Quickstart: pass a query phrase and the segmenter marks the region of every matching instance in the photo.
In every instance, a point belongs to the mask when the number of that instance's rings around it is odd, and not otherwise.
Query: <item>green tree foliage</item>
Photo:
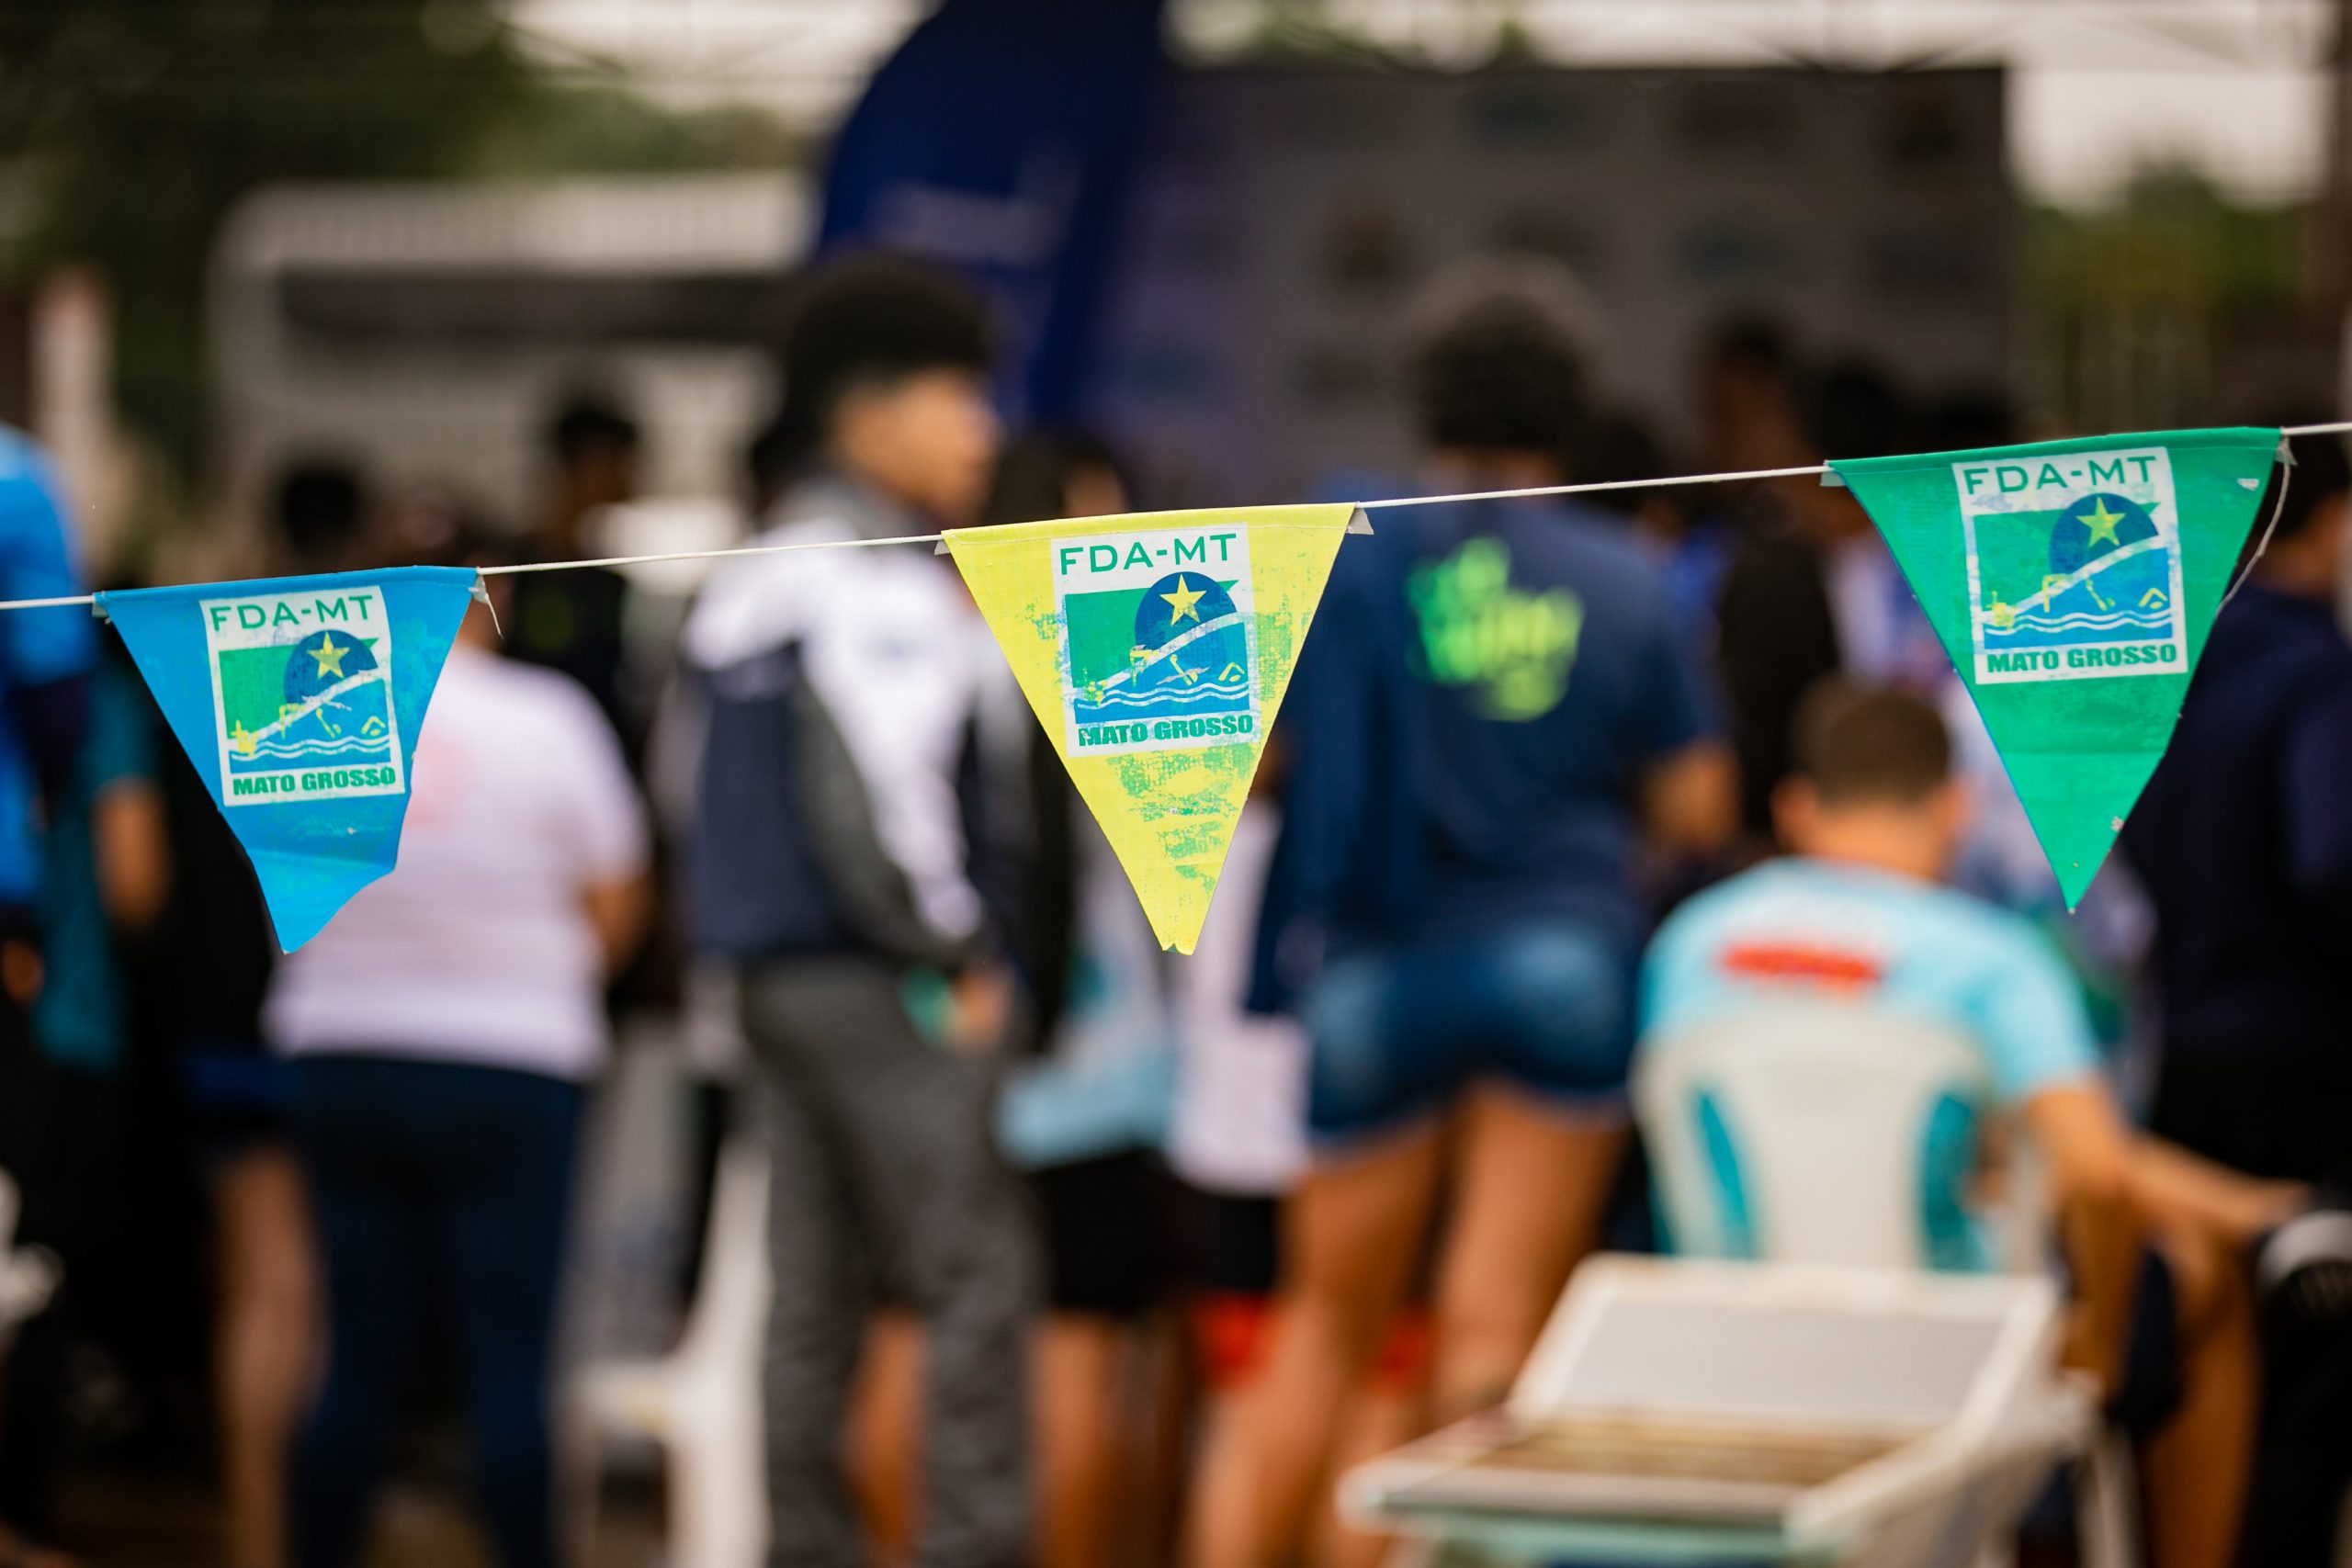
[[[2299,205],[2254,206],[2233,200],[2194,172],[2158,169],[2143,175],[2112,205],[2085,209],[2040,209],[2028,215],[2022,276],[2026,339],[2036,401],[2068,428],[2154,427],[2249,416],[2247,409],[2227,407],[2226,369],[2233,344],[2267,333],[2275,335],[2300,312],[2305,212]]]
[[[589,168],[641,169],[775,161],[783,141],[752,116],[672,116],[612,85],[579,85],[551,78],[483,0],[0,0],[0,163],[15,163],[28,180],[33,211],[22,241],[0,264],[19,280],[63,262],[94,265],[113,290],[117,310],[119,397],[124,416],[185,467],[201,450],[203,279],[220,224],[242,195],[277,180],[536,175]]]
[[[2194,171],[2158,169],[2135,179],[2119,203],[2091,210],[2043,209],[2033,215],[2030,231],[2029,283],[2035,294],[2055,307],[2116,299],[2157,300],[2225,310],[2274,309],[2294,300],[2300,287],[2300,247],[2303,213],[2296,207],[2256,207],[2234,202]]]

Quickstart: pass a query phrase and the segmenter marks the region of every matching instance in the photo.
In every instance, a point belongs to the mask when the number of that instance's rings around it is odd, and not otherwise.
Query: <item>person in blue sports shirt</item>
[[[96,663],[96,625],[87,609],[72,605],[0,615],[0,919],[13,937],[33,931],[41,858],[36,802],[41,792],[62,793],[69,785],[86,725],[90,681]],[[0,425],[0,599],[65,597],[85,592],[69,543],[64,504],[53,472],[40,449],[21,434]]]
[[[22,1188],[21,1241],[46,1243],[56,1195],[48,1173],[62,1155],[45,1111],[49,1077],[30,1033],[27,1007],[38,985],[37,902],[42,879],[39,803],[43,795],[61,799],[70,789],[85,731],[96,646],[93,618],[84,607],[66,607],[0,613],[0,951],[5,951],[0,989],[0,1165]],[[84,592],[69,546],[64,503],[46,456],[22,433],[0,426],[0,599],[61,597]],[[0,1410],[0,1519],[38,1537],[47,1531],[53,1424],[47,1401],[21,1396],[27,1382],[39,1386],[57,1353],[55,1310],[26,1329],[13,1356],[12,1396]]]
[[[1571,504],[1502,502],[1390,510],[1339,553],[1284,709],[1295,762],[1284,799],[1283,891],[1269,888],[1267,919],[1290,928],[1268,939],[1311,1035],[1307,1121],[1314,1159],[1284,1212],[1282,1302],[1251,1416],[1235,1428],[1258,1493],[1253,1561],[1286,1561],[1299,1547],[1329,1463],[1337,1412],[1371,1368],[1434,1233],[1431,1397],[1441,1418],[1481,1409],[1505,1393],[1576,1262],[1591,1246],[1624,1148],[1623,1101],[1635,960],[1648,920],[1633,879],[1641,845],[1705,855],[1729,837],[1734,808],[1730,758],[1663,581],[1619,521]],[[1541,486],[1572,477],[1584,400],[1582,290],[1556,262],[1476,257],[1431,284],[1411,372],[1433,480],[1448,492]]]
[[[1939,885],[1962,840],[1969,813],[1940,715],[1913,694],[1833,681],[1818,684],[1800,706],[1793,746],[1795,773],[1774,792],[1777,827],[1792,854],[1748,871],[1685,903],[1658,932],[1645,964],[1642,1050],[1657,1049],[1698,1025],[1784,1004],[1847,1008],[1955,1026],[1982,1056],[1990,1088],[1986,1103],[1972,1107],[1971,1135],[1996,1117],[2014,1122],[2042,1156],[2077,1297],[2066,1356],[2116,1391],[2115,1415],[2141,1433],[2154,1568],[2222,1568],[2233,1548],[2254,1417],[2254,1338],[2242,1258],[2252,1239],[2301,1206],[2300,1188],[2254,1180],[2128,1130],[2104,1081],[2080,993],[2058,954],[2025,919]],[[1938,1192],[1923,1194],[1922,1224],[1940,1265],[1966,1269],[1991,1266],[1972,1233],[1931,1222],[1933,1215],[1968,1213],[1970,1172],[1959,1162],[1936,1162]]]

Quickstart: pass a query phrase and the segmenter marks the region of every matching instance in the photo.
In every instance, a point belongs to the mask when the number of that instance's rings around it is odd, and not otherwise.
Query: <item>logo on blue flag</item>
[[[100,593],[97,609],[114,624],[176,738],[253,864],[280,945],[289,952],[313,938],[355,894],[394,868],[407,804],[410,766],[427,705],[478,580],[469,569],[407,568],[373,572],[274,580],[249,585],[254,592],[219,598],[220,585]]]
[[[1054,578],[1062,634],[1066,741],[1071,757],[1254,741],[1257,734],[1258,704],[1247,530],[1235,526],[1069,538],[1054,545]]]
[[[2153,448],[1953,465],[1966,540],[1976,680],[1980,682],[2035,682],[2182,672],[2188,665],[2173,479],[2167,450]]]
[[[404,791],[405,785],[391,681],[393,635],[380,589],[366,588],[201,601],[210,667],[225,807],[276,801],[332,799]]]

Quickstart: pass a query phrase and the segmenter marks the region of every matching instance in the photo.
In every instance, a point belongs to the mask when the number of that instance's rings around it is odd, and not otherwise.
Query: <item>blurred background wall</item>
[[[327,446],[514,517],[535,483],[529,439],[564,393],[591,388],[629,401],[647,428],[645,486],[657,500],[729,496],[736,449],[774,395],[760,347],[787,273],[824,234],[926,245],[988,276],[1065,364],[1041,400],[1105,422],[1140,451],[1157,500],[1275,500],[1335,464],[1379,464],[1396,442],[1393,351],[1401,303],[1445,259],[1500,243],[1553,252],[1575,265],[1602,308],[1605,378],[1634,407],[1672,418],[1699,331],[1728,308],[1772,310],[1811,352],[1870,351],[1930,388],[2005,387],[2038,429],[2132,427],[2244,417],[2259,402],[2335,400],[2346,224],[2341,0],[1144,0],[1071,12],[1148,16],[1153,59],[1117,63],[1135,147],[1092,165],[1119,105],[1035,112],[1043,31],[992,57],[971,42],[1057,13],[1053,0],[731,0],[81,1],[0,17],[0,417],[31,424],[62,453],[100,558],[158,562],[232,545],[263,475],[290,456]],[[1068,166],[991,145],[890,186],[889,158],[1006,120],[1085,130]],[[1061,246],[1081,231],[1097,252],[1079,310],[1020,297],[1023,235]],[[885,145],[841,167],[830,149],[862,96]],[[919,109],[882,89],[940,34]]]
[[[1397,377],[1408,304],[1435,270],[1457,257],[1498,250],[1540,252],[1567,263],[1592,295],[1595,372],[1604,390],[1686,441],[1689,379],[1704,334],[1732,312],[1763,315],[1789,325],[1812,351],[1880,359],[1927,387],[1998,389],[2009,379],[2016,245],[2004,151],[2004,77],[1991,68],[1885,74],[1810,70],[1500,68],[1468,73],[1241,63],[1184,71],[1166,89],[1130,214],[1093,386],[1107,419],[1168,485],[1204,501],[1293,494],[1336,467],[1394,468],[1411,447]]]

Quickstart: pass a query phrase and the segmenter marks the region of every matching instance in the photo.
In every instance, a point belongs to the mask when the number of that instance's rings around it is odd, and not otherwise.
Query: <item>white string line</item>
[[[1804,466],[1606,481],[1577,482],[1437,495],[1399,497],[1334,503],[1369,510],[1736,482],[1828,474],[1832,463]],[[824,540],[492,566],[478,569],[482,577],[770,555],[818,549],[876,547],[944,543],[943,533],[882,537]],[[94,594],[0,601],[0,611],[94,605]],[[2352,420],[2280,428],[2281,436],[2352,433]],[[957,530],[963,536],[1035,525],[1015,523]],[[232,580],[184,585],[189,587],[229,587],[260,580]],[[1100,519],[1079,517],[1060,520],[1079,524]],[[1120,513],[1107,516],[1122,517],[1149,514]]]
[[[701,550],[490,566],[479,569],[480,575],[488,576],[614,567],[676,561],[768,555],[816,549],[869,547],[940,542],[942,534],[822,540]]]
[[[1695,475],[1606,481],[1592,481],[1442,495],[1405,497],[1357,502],[1352,504],[1364,510],[1438,504],[1690,485],[1749,481],[1774,478],[1818,475],[1829,472],[1828,463],[1815,465]]]
[[[869,547],[942,543],[947,536],[935,533],[926,535],[820,540],[693,551],[489,566],[478,569],[480,575],[489,576],[689,560],[770,555],[820,549]],[[984,534],[1005,529],[1034,526],[1034,523],[982,525],[956,531],[959,536]],[[1075,523],[1153,514],[1148,513],[1121,513],[1056,520]],[[1258,526],[1318,526],[1312,525],[1261,525]],[[1363,503],[1334,502],[1333,507]],[[0,610],[9,606],[0,602]]]
[[[2283,512],[2294,465],[2282,431],[2278,491],[2271,515],[2252,553],[2246,559],[2216,607],[2216,618],[2251,577],[2254,570],[2267,552]]]

